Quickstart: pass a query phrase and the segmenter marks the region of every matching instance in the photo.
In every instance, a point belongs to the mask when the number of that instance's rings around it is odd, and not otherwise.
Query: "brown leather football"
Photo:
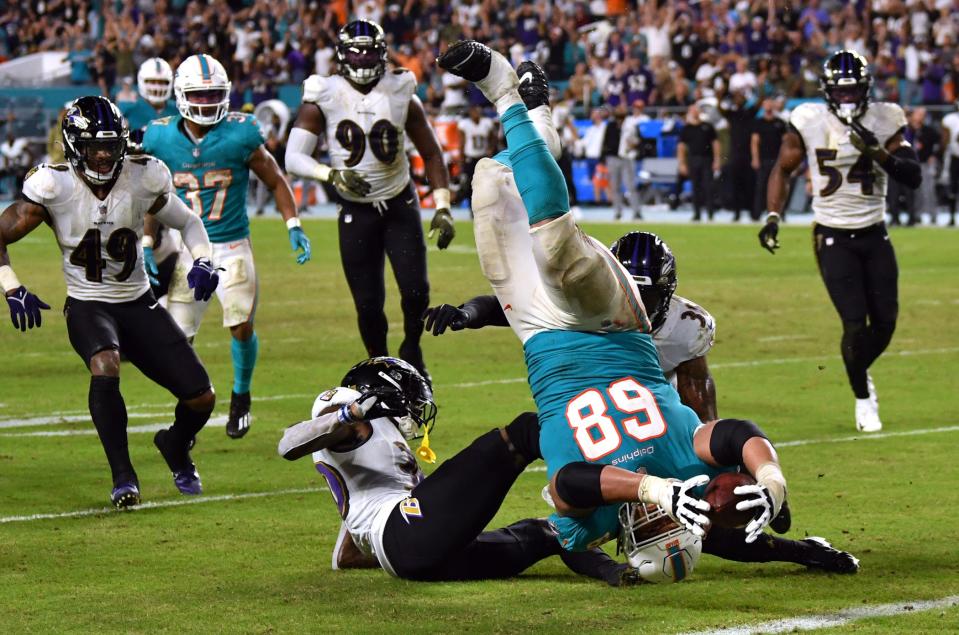
[[[710,481],[705,490],[704,500],[710,504],[711,510],[707,515],[713,524],[717,526],[730,528],[743,527],[754,517],[755,510],[740,511],[736,509],[736,504],[744,499],[734,493],[734,489],[741,485],[749,485],[757,483],[750,474],[735,472],[728,472],[720,474]]]

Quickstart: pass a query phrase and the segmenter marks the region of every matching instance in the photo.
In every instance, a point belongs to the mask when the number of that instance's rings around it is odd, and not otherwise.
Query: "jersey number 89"
[[[585,458],[591,461],[599,459],[613,452],[621,445],[622,436],[615,422],[606,414],[608,409],[607,401],[597,389],[590,389],[574,397],[568,404],[566,410],[567,421],[574,432],[574,437]],[[609,385],[606,392],[614,407],[622,413],[634,416],[623,419],[621,423],[624,432],[637,441],[644,442],[665,435],[667,425],[651,392],[632,378],[628,377],[616,381]],[[640,416],[646,421],[641,424]]]

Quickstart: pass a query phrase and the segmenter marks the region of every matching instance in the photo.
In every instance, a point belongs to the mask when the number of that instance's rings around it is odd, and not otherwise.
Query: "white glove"
[[[736,504],[736,509],[741,511],[750,510],[756,510],[753,518],[747,525],[745,529],[747,535],[745,539],[745,543],[752,543],[763,533],[763,529],[770,524],[775,516],[774,510],[776,506],[772,495],[768,488],[762,485],[756,484],[752,485],[742,485],[735,488],[733,493],[739,496],[747,496],[751,497]]]
[[[710,524],[710,520],[703,514],[711,508],[707,502],[691,494],[690,490],[707,484],[710,480],[707,475],[699,475],[683,481],[676,479],[662,479],[654,476],[646,475],[643,480],[639,490],[639,498],[642,502],[655,504],[662,508],[673,520],[698,537],[703,537]]]

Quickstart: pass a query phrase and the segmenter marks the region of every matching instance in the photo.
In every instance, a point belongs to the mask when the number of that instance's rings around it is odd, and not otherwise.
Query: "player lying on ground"
[[[624,235],[611,245],[610,250],[629,272],[637,286],[651,323],[653,339],[664,375],[675,387],[683,403],[694,410],[702,422],[717,420],[715,383],[708,367],[706,355],[714,343],[715,321],[707,311],[687,299],[674,295],[677,279],[675,258],[667,245],[656,234],[635,231]],[[495,295],[474,297],[458,307],[445,304],[427,310],[425,328],[436,336],[447,330],[476,329],[489,325],[510,326],[505,313]]]
[[[516,73],[504,58],[478,42],[457,43],[438,59],[439,66],[476,84],[499,112],[510,156],[481,160],[474,177],[474,229],[481,267],[524,346],[530,382],[541,425],[540,447],[548,468],[549,490],[559,513],[552,518],[564,548],[580,551],[618,534],[617,504],[628,502],[656,503],[691,532],[701,536],[709,525],[707,504],[695,495],[711,476],[743,463],[759,484],[739,487],[736,493],[748,498],[737,505],[756,512],[746,534],[749,541],[756,540],[779,513],[787,491],[774,449],[754,423],[734,420],[703,425],[664,378],[649,331],[652,327],[628,272],[604,246],[581,231],[572,219],[564,179],[546,144],[535,129],[520,98]],[[513,181],[522,199],[509,197]]]
[[[304,264],[311,258],[311,244],[301,226],[292,190],[277,162],[265,147],[262,133],[254,115],[228,111],[231,83],[223,66],[212,56],[201,54],[188,57],[177,68],[174,90],[179,115],[151,121],[144,134],[143,151],[163,161],[172,172],[178,196],[201,218],[212,242],[215,262],[224,269],[223,281],[216,293],[223,311],[222,325],[230,329],[233,384],[226,434],[233,439],[242,438],[251,427],[251,384],[258,353],[258,339],[254,326],[259,286],[252,248],[246,202],[250,171],[268,187],[285,222],[291,246],[299,264]],[[210,302],[195,300],[188,291],[186,278],[187,256],[182,248],[168,292],[168,310],[192,342]],[[151,224],[146,233],[152,240],[157,236]],[[155,274],[158,265],[147,262]]]
[[[525,413],[506,426],[484,434],[424,479],[406,440],[429,433],[437,414],[429,386],[413,366],[397,358],[381,357],[360,362],[345,375],[340,386],[320,395],[313,405],[312,419],[287,428],[277,450],[285,459],[294,460],[312,453],[316,469],[326,478],[343,521],[333,554],[333,568],[381,567],[393,575],[413,580],[457,580],[513,577],[547,556],[560,555],[571,570],[615,584],[632,579],[629,566],[615,562],[599,549],[573,554],[562,550],[549,523],[542,519],[524,519],[499,530],[482,532],[499,509],[514,481],[539,454],[536,414]],[[426,443],[417,453],[430,453]]]
[[[0,284],[5,290],[14,326],[23,330],[41,325],[41,310],[50,308],[19,282],[11,267],[6,246],[21,239],[44,222],[52,227],[60,247],[68,295],[64,308],[70,342],[90,371],[89,410],[113,474],[112,501],[118,508],[139,504],[139,482],[128,453],[126,408],[119,387],[121,353],[147,376],[178,398],[172,427],[157,432],[154,441],[173,473],[175,485],[184,494],[201,494],[201,480],[188,452],[196,435],[209,419],[215,400],[209,377],[181,330],[152,296],[144,267],[140,240],[145,216],[154,216],[165,225],[179,229],[193,259],[187,279],[197,299],[208,299],[218,286],[217,272],[210,260],[211,247],[202,223],[174,194],[170,173],[162,163],[150,157],[126,157],[128,130],[117,107],[100,96],[79,98],[65,115],[61,125],[65,154],[70,164],[42,164],[32,169],[24,183],[22,197],[0,214]]]

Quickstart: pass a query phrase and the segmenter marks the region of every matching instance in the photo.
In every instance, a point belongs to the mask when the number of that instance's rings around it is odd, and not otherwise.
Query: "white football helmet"
[[[173,85],[177,108],[184,118],[200,125],[211,126],[217,123],[226,116],[229,108],[229,98],[231,86],[227,73],[221,63],[211,56],[204,54],[191,56],[182,62],[177,69]]]
[[[168,62],[159,57],[146,59],[140,67],[137,75],[138,91],[142,98],[152,104],[165,104],[172,96],[174,73]]]
[[[658,506],[639,503],[626,503],[619,510],[621,529],[618,548],[627,556],[628,563],[635,568],[644,580],[655,583],[682,581],[690,575],[699,559],[702,547],[701,539],[676,523]]]

